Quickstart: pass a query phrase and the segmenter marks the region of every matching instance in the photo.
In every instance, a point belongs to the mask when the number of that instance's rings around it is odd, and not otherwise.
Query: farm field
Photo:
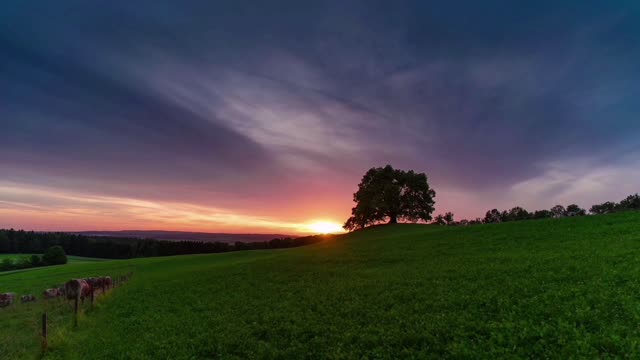
[[[106,261],[111,259],[94,258],[77,256],[67,255],[68,263],[78,263],[89,262]],[[27,258],[33,254],[0,254],[0,261],[6,258],[14,259]],[[41,253],[36,255],[42,255]]]
[[[51,337],[47,359],[112,359],[307,358],[324,359],[375,358],[505,358],[639,357],[640,345],[640,213],[621,214],[462,227],[446,227],[415,225],[392,225],[369,229],[311,246],[294,249],[78,263],[0,276],[0,291],[40,294],[44,288],[72,278],[135,271],[133,280],[104,297],[80,319],[78,329],[71,329],[70,315],[60,315]],[[36,358],[40,356],[37,320],[43,306],[41,302],[0,310],[0,347],[9,358]]]
[[[65,266],[69,264],[78,264],[94,262],[108,261],[109,259],[94,258],[77,256],[67,256],[68,263],[64,265],[51,265],[54,266]],[[4,259],[9,258],[15,261],[21,258],[30,257],[32,254],[0,254],[0,262]],[[34,268],[30,268],[4,271],[0,271],[0,277],[5,276],[11,273],[15,273],[28,271],[32,271],[43,267],[36,267]],[[47,266],[47,268],[51,269],[51,266]]]

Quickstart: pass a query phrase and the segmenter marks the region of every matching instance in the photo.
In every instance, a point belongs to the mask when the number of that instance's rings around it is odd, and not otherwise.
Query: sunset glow
[[[0,216],[8,227],[65,231],[138,229],[147,230],[174,230],[178,231],[275,233],[287,235],[336,232],[340,225],[324,222],[310,224],[302,218],[294,217],[289,221],[262,214],[259,210],[248,213],[239,213],[231,209],[172,201],[155,201],[121,197],[105,196],[79,192],[73,193],[49,188],[28,186],[20,184],[0,182]]]
[[[317,222],[311,223],[308,227],[312,232],[320,234],[332,234],[344,232],[342,225],[334,222],[319,221]]]

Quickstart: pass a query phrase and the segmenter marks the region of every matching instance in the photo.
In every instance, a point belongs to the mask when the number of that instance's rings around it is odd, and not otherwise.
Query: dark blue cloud
[[[210,186],[233,195],[248,191],[259,197],[291,196],[285,185],[322,173],[344,192],[366,168],[388,162],[429,172],[440,187],[471,193],[506,188],[538,176],[547,164],[579,158],[592,159],[594,167],[611,163],[611,151],[625,148],[624,158],[635,155],[629,147],[640,134],[638,95],[640,71],[640,12],[635,2],[573,1],[564,2],[452,1],[352,1],[302,2],[214,1],[166,2],[150,1],[95,3],[76,1],[53,3],[9,1],[0,12],[0,121],[0,165],[9,171],[2,175],[5,180],[37,182],[33,174],[48,178],[82,178],[112,192],[125,191],[115,183],[141,183],[152,178],[155,190],[147,196],[168,196],[166,190],[189,184],[184,196],[198,201],[198,190]]]

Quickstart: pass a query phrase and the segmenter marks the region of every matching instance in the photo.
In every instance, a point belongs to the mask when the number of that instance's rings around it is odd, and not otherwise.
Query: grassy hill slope
[[[110,259],[95,258],[76,256],[67,256],[68,264],[77,264],[91,262],[106,261]],[[0,254],[0,261],[6,258],[8,258],[15,262],[16,261],[22,258],[27,258],[31,256],[31,254]],[[11,273],[30,271],[38,269],[39,267],[34,268],[30,268],[14,270],[4,271],[0,271],[0,277],[5,276]],[[66,266],[64,265],[52,265],[55,266]],[[0,291],[4,291],[1,288]],[[50,269],[50,265],[48,268]]]
[[[130,358],[134,359],[269,358],[419,358],[571,357],[638,356],[640,336],[640,213],[452,228],[415,225],[384,226],[351,234],[335,241],[293,249],[79,264],[49,270],[41,269],[0,278],[0,289],[25,290],[81,274],[120,271],[127,267],[135,267],[136,276],[129,284],[114,291],[81,321],[78,330],[63,329],[53,338],[49,358]]]
[[[109,260],[110,259],[96,258],[86,257],[67,255],[68,263],[90,262],[101,261]],[[9,258],[15,261],[22,258],[28,258],[33,254],[0,254],[0,261],[6,258]],[[41,256],[43,254],[36,254]]]

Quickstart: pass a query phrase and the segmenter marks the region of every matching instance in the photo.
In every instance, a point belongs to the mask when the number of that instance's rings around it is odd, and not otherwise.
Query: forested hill
[[[232,243],[239,242],[260,242],[269,241],[276,238],[290,238],[290,235],[278,234],[242,234],[220,233],[194,232],[172,231],[150,230],[125,230],[121,231],[90,231],[78,232],[74,234],[92,237],[108,237],[123,238],[146,239],[150,239],[172,241],[188,241]]]
[[[275,238],[263,241],[243,242],[239,241],[232,243],[227,242],[175,241],[121,237],[91,236],[67,233],[47,233],[19,230],[0,230],[0,253],[11,253],[34,254],[42,253],[51,246],[58,245],[62,246],[67,254],[78,256],[117,259],[209,253],[216,253],[243,250],[272,249],[294,247],[322,241],[327,236],[311,236],[295,238]]]

